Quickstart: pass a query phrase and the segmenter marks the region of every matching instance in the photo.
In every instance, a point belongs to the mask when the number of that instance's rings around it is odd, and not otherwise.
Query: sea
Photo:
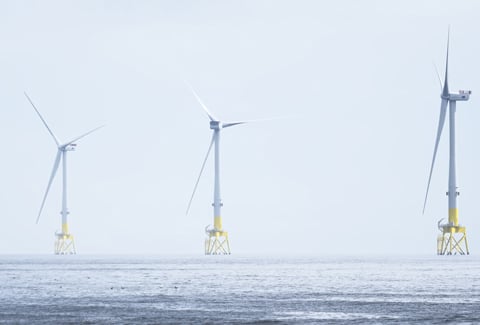
[[[449,324],[480,324],[480,258],[472,256],[359,257],[271,257],[227,256],[191,256],[173,257],[151,256],[22,256],[0,255],[0,324]]]

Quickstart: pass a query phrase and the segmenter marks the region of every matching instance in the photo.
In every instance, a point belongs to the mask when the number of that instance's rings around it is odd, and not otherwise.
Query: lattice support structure
[[[54,249],[54,253],[57,255],[71,255],[76,254],[74,239],[73,235],[65,233],[57,233],[56,236],[57,238],[55,242]]]
[[[228,232],[221,230],[212,229],[214,230],[206,230],[207,237],[205,240],[205,255],[229,255],[231,254],[228,237]]]
[[[455,226],[447,224],[448,225],[443,225],[439,228],[442,232],[437,239],[437,255],[454,255],[458,254],[463,255],[469,255],[468,245],[466,233],[466,228],[461,226]]]

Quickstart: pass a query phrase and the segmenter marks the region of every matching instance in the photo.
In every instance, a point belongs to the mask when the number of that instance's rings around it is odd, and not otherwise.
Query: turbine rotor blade
[[[426,193],[424,203],[422,215],[424,213],[427,201],[430,183],[434,166],[435,161],[438,148],[443,128],[445,121],[447,107],[448,103],[448,99],[442,99],[440,111],[439,123],[438,126],[436,140],[433,155],[429,177],[427,185]]]
[[[226,123],[222,123],[222,128],[225,128],[233,126],[238,125],[249,123],[249,122],[244,121],[240,121],[238,122],[232,122]]]
[[[60,149],[58,149],[56,157],[52,171],[47,187],[46,191],[44,195],[43,199],[36,222],[38,224],[44,205],[52,183],[58,169],[61,158],[62,152]]]
[[[48,125],[45,120],[42,116],[38,110],[35,106],[33,102],[30,98],[26,92],[24,92],[24,94],[36,112],[51,135],[58,147],[60,144],[58,140]]]
[[[450,28],[448,29],[447,44],[447,49],[446,60],[445,77],[444,86],[442,95],[445,97],[447,97],[449,93],[448,82],[448,70],[449,52],[449,42]]]
[[[90,134],[96,131],[101,128],[105,127],[105,125],[101,125],[101,126],[95,128],[81,135],[66,143],[61,145],[60,147],[64,147],[73,143]]]
[[[206,113],[211,121],[218,121],[218,119],[211,113],[198,95],[195,91],[191,85],[186,82],[185,82],[192,92],[195,97]]]
[[[186,211],[186,215],[188,215],[189,210],[196,191],[198,185],[205,166],[210,153],[212,147],[216,137],[216,133],[213,133],[211,141],[204,160],[198,177],[196,182]]]
[[[237,125],[251,123],[258,122],[269,121],[273,120],[282,119],[282,117],[277,117],[275,118],[269,118],[259,119],[240,121],[228,122],[222,123],[222,128],[225,128]]]
[[[437,76],[440,86],[440,90],[442,93],[443,87],[443,86],[439,72],[437,67],[435,63],[433,63],[434,65]]]

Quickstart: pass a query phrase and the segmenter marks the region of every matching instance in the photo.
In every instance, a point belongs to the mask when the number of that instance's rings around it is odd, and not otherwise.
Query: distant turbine
[[[462,255],[469,254],[466,232],[466,227],[460,225],[458,216],[457,199],[459,192],[457,191],[456,178],[455,155],[455,123],[456,101],[468,101],[472,91],[461,90],[457,93],[450,93],[448,86],[448,70],[449,48],[449,34],[448,32],[445,77],[441,98],[440,115],[436,139],[428,181],[423,209],[424,214],[427,201],[430,184],[438,147],[446,117],[447,106],[449,106],[450,153],[449,166],[449,182],[447,195],[449,211],[448,216],[448,223],[442,225],[440,219],[438,226],[442,233],[437,237],[437,255],[450,255],[458,253]]]
[[[252,121],[222,122],[211,113],[191,86],[190,88],[193,94],[206,113],[210,120],[210,127],[213,131],[212,139],[208,148],[206,156],[201,167],[200,173],[195,184],[186,212],[188,214],[191,204],[211,150],[213,145],[215,144],[215,165],[214,188],[214,197],[213,208],[214,224],[213,229],[205,228],[207,236],[205,243],[205,255],[216,255],[231,254],[228,237],[228,233],[224,231],[222,225],[221,210],[222,204],[220,190],[220,133],[222,129],[242,124],[248,123]]]
[[[76,254],[73,234],[69,233],[67,218],[69,212],[67,206],[67,152],[75,150],[76,146],[75,142],[95,131],[103,127],[103,125],[73,139],[65,143],[61,144],[48,125],[28,95],[24,93],[30,103],[54,140],[57,147],[57,154],[54,163],[52,172],[41,205],[36,221],[38,224],[50,188],[59,166],[62,159],[63,173],[62,204],[62,209],[61,213],[62,219],[62,229],[61,233],[56,233],[55,249],[54,253],[58,255],[71,254]]]

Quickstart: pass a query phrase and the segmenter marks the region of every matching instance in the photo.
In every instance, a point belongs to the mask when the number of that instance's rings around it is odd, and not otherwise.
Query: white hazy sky
[[[27,91],[58,137],[65,141],[105,122],[107,127],[79,141],[77,151],[69,154],[69,191],[70,227],[79,253],[203,254],[204,226],[212,223],[213,159],[209,160],[188,217],[185,210],[211,137],[208,119],[183,82],[188,79],[214,114],[227,121],[284,116],[289,118],[225,129],[222,138],[222,188],[224,228],[229,231],[233,254],[435,254],[438,219],[447,217],[448,127],[443,135],[425,216],[422,207],[438,120],[440,90],[433,63],[437,64],[443,76],[447,29],[451,25],[450,89],[472,89],[471,101],[457,104],[457,149],[460,221],[467,226],[472,254],[480,253],[480,230],[479,197],[480,45],[477,34],[480,29],[480,2],[474,1],[114,1],[0,1],[0,144],[2,152],[0,174],[0,253],[53,253],[54,232],[60,229],[61,179],[57,174],[39,224],[34,224],[56,153],[55,144],[22,93]]]

